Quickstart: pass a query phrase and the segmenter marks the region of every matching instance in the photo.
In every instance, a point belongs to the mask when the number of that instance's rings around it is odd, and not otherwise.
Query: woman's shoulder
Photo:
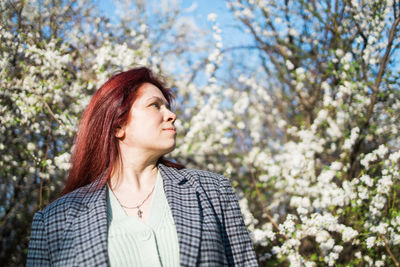
[[[197,169],[189,168],[185,168],[180,170],[181,172],[186,174],[189,175],[207,179],[215,180],[217,181],[223,178],[226,179],[223,175],[206,170]]]
[[[78,188],[73,191],[62,196],[58,198],[53,201],[43,209],[40,211],[44,219],[54,216],[56,214],[62,214],[66,213],[69,209],[78,209],[85,205],[85,200],[92,191],[94,185],[90,184],[85,186]]]
[[[224,175],[216,173],[206,170],[197,169],[189,168],[185,168],[183,169],[177,170],[187,177],[189,177],[194,180],[202,186],[204,187],[213,188],[220,190],[228,186],[229,187],[231,186],[229,181]]]
[[[206,199],[212,203],[213,203],[214,207],[221,205],[226,208],[232,202],[237,202],[238,200],[237,196],[231,185],[230,180],[223,175],[206,170],[203,170],[186,168],[179,171],[194,182],[191,183],[196,187],[198,192],[207,196]]]

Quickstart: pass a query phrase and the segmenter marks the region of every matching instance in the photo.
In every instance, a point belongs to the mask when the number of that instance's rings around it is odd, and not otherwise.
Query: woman
[[[71,161],[71,170],[62,196],[34,215],[27,259],[27,266],[216,266],[257,266],[255,254],[238,205],[237,199],[226,177],[208,172],[184,168],[180,165],[166,160],[162,157],[174,149],[176,132],[174,125],[176,116],[170,109],[172,94],[149,69],[142,67],[123,72],[112,77],[95,93],[82,118],[77,135]]]

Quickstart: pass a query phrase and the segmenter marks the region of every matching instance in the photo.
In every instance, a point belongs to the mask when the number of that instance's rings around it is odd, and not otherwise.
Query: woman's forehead
[[[150,83],[145,83],[139,88],[138,92],[138,96],[137,100],[146,101],[152,98],[159,98],[168,103],[168,102],[160,89],[154,85]]]

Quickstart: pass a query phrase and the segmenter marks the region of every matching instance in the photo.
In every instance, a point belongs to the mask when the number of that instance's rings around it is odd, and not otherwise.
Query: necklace
[[[137,214],[137,215],[141,220],[142,218],[143,212],[140,208],[150,196],[153,192],[155,187],[155,185],[154,185],[152,190],[151,191],[147,196],[140,204],[133,207],[126,206],[122,204],[120,200],[118,198],[114,191],[110,188],[117,200],[121,207],[125,208],[126,209],[138,209]]]

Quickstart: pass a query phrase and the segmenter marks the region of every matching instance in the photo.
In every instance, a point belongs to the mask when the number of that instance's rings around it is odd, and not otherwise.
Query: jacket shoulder
[[[224,177],[225,176],[215,173],[206,170],[202,170],[189,168],[184,168],[184,169],[177,170],[181,172],[184,174],[192,175],[193,176],[209,178],[214,180],[218,180],[222,177]]]
[[[231,187],[231,185],[228,179],[223,175],[204,170],[192,169],[181,169],[180,171],[187,177],[189,175],[190,179],[194,179],[195,184],[196,183],[205,190],[209,192],[210,191],[218,191],[218,192],[223,194],[225,191],[227,187]]]
[[[200,180],[200,181],[204,180],[209,182],[213,182],[220,183],[221,179],[226,179],[223,175],[215,173],[205,170],[194,169],[188,168],[183,169],[179,170],[183,175],[193,177]]]
[[[43,209],[41,211],[43,218],[45,221],[49,219],[55,215],[59,216],[58,215],[66,213],[69,209],[74,208],[78,208],[84,204],[83,201],[85,197],[89,191],[89,187],[88,185],[79,188],[75,190],[56,199]]]

